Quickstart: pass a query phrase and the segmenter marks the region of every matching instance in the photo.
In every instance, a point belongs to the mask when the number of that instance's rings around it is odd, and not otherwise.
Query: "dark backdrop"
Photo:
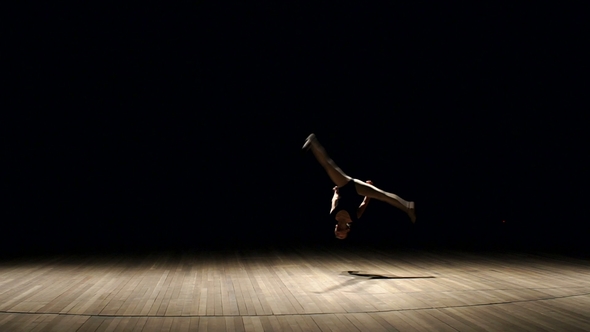
[[[57,7],[49,3],[28,10],[14,24],[9,74],[12,105],[5,121],[6,171],[3,179],[5,190],[2,251],[21,252],[184,249],[292,243],[372,243],[411,246],[494,248],[529,247],[587,249],[585,176],[587,150],[584,141],[583,105],[578,97],[584,86],[581,10],[545,4],[519,7],[513,4],[371,4],[307,5],[290,2],[213,5],[187,1],[171,5],[141,5]],[[402,212],[374,200],[347,240],[340,242],[333,237],[333,223],[328,216],[332,183],[310,153],[300,151],[306,135],[314,131],[335,161],[352,177],[373,180],[376,185],[417,203],[418,221],[414,226]]]

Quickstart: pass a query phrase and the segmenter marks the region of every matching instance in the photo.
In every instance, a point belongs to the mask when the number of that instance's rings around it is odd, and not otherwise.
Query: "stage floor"
[[[424,251],[345,247],[337,249],[325,247],[317,248],[264,249],[241,251],[198,251],[187,253],[158,253],[146,255],[122,255],[53,256],[0,261],[0,331],[397,331],[550,330],[573,331],[590,331],[590,260],[548,254],[445,251]]]

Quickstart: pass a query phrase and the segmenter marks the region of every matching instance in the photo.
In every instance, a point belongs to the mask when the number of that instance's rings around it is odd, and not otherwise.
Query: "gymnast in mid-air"
[[[334,192],[330,214],[337,222],[334,231],[337,239],[345,239],[350,231],[350,224],[361,217],[365,210],[371,198],[374,198],[388,203],[398,208],[407,213],[413,224],[416,219],[415,206],[414,202],[407,201],[396,195],[382,190],[374,186],[371,180],[364,182],[346,175],[334,162],[327,154],[323,147],[316,138],[315,134],[311,134],[307,138],[305,143],[302,149],[310,149],[315,157],[325,170],[336,186],[333,189]],[[364,196],[362,203],[358,205],[357,195]]]

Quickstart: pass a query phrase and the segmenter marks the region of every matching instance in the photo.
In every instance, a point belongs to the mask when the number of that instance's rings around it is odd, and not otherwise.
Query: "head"
[[[336,238],[341,239],[341,240],[346,239],[347,236],[350,231],[350,227],[349,223],[340,223],[336,224],[334,231]]]

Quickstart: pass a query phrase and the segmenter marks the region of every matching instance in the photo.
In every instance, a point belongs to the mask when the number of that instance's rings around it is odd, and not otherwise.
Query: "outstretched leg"
[[[380,200],[390,204],[398,208],[407,213],[413,223],[416,218],[415,211],[415,207],[414,202],[410,202],[403,199],[395,194],[384,191],[370,184],[359,181],[355,181],[355,189],[359,195],[368,197]]]
[[[311,134],[307,139],[302,149],[310,148],[312,152],[317,160],[324,168],[333,182],[339,187],[346,185],[351,179],[351,177],[347,176],[335,163],[327,154],[324,148],[319,142],[315,136],[315,134]]]

